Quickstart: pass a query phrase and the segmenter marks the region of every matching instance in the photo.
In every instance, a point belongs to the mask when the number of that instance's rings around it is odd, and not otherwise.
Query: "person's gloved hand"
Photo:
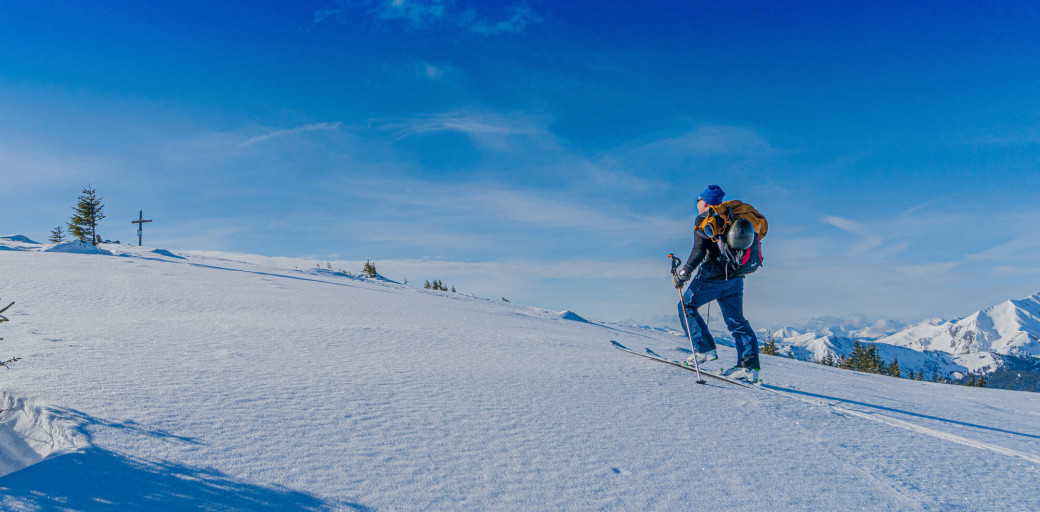
[[[673,284],[677,289],[681,289],[690,278],[691,270],[684,266],[679,272],[673,275]]]

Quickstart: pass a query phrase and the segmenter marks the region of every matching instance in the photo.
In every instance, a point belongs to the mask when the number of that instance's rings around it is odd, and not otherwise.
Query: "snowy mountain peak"
[[[1008,300],[958,320],[936,324],[928,322],[918,324],[898,333],[878,339],[879,342],[921,350],[936,350],[958,355],[986,352],[1018,356],[1040,356],[1040,293],[1020,300]]]

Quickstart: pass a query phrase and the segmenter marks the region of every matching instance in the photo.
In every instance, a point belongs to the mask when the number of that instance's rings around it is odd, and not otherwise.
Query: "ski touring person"
[[[732,333],[737,353],[737,365],[720,372],[725,377],[757,383],[760,369],[758,340],[743,312],[743,295],[744,275],[754,271],[762,261],[758,237],[765,236],[766,228],[765,219],[749,205],[736,201],[723,202],[724,192],[718,185],[711,185],[699,194],[697,202],[698,214],[695,221],[694,245],[684,266],[673,275],[673,285],[680,290],[689,283],[678,306],[681,324],[692,342],[694,351],[685,364],[689,366],[718,359],[715,342],[698,308],[712,301],[717,301],[728,330]],[[748,256],[743,256],[744,268],[739,261],[734,265],[724,252],[733,254],[726,241],[733,242],[735,236],[752,237],[754,246],[746,241],[736,241],[737,245],[745,245],[746,255],[754,255],[757,261],[747,268]],[[745,212],[751,210],[755,216],[755,232],[733,235],[737,230],[722,231],[730,226],[737,227],[742,220],[735,221],[734,211]],[[728,212],[729,221],[723,218],[717,211]]]

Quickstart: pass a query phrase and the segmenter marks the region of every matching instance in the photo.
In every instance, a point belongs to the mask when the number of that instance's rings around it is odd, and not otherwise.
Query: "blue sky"
[[[1040,292],[1039,240],[1034,234],[1040,216],[1040,6],[1030,2],[620,2],[315,0],[291,2],[70,2],[22,2],[0,7],[0,231],[44,239],[53,227],[66,222],[78,192],[89,182],[106,201],[103,237],[131,241],[138,209],[156,221],[145,227],[146,244],[171,249],[221,250],[317,259],[345,267],[372,258],[381,272],[394,279],[441,279],[463,291],[611,320],[664,323],[674,309],[666,253],[688,254],[696,194],[711,182],[761,210],[771,222],[764,269],[747,280],[746,310],[754,326],[794,325],[822,315],[915,318],[960,316],[996,302]]]

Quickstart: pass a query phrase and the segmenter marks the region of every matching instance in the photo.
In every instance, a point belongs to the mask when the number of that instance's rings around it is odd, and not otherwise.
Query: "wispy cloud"
[[[641,144],[631,149],[636,152],[684,156],[689,155],[727,155],[769,151],[772,150],[767,140],[751,128],[720,125],[704,125],[678,136],[664,138]]]
[[[397,181],[383,185],[371,184],[357,191],[361,197],[385,205],[395,211],[413,212],[407,216],[409,222],[428,232],[446,228],[455,223],[475,228],[491,225],[498,233],[498,237],[529,237],[548,230],[572,232],[572,238],[581,238],[589,242],[600,237],[597,246],[610,246],[614,243],[668,234],[674,236],[687,228],[687,222],[640,214],[625,213],[615,204],[588,205],[573,198],[548,198],[545,191],[507,189],[497,185],[481,184],[444,184],[416,181]],[[500,243],[494,239],[487,239],[490,246]],[[395,229],[378,229],[382,232],[395,232]]]
[[[444,18],[446,11],[446,2],[439,0],[387,0],[377,3],[370,11],[377,19],[388,20],[402,20],[417,28],[424,28],[436,21]]]
[[[480,35],[495,35],[507,33],[522,33],[528,25],[542,21],[540,17],[527,7],[514,7],[510,9],[512,13],[508,19],[495,22],[479,19],[474,10],[468,10],[464,12],[458,25]]]
[[[438,81],[444,78],[447,73],[451,72],[454,68],[449,64],[436,65],[426,62],[422,62],[419,67],[422,75],[434,81]]]
[[[1033,146],[1040,145],[1040,130],[1033,128],[1024,128],[1017,130],[1009,131],[998,133],[989,133],[981,134],[969,140],[972,145],[986,146],[1008,147],[1021,146]]]
[[[340,129],[342,123],[336,122],[323,122],[317,123],[309,124],[293,128],[276,130],[259,135],[251,137],[239,144],[240,147],[250,146],[258,143],[274,139],[312,131],[334,131]]]
[[[519,116],[511,118],[488,112],[453,111],[446,113],[417,118],[396,123],[390,123],[382,127],[394,132],[397,139],[413,135],[446,131],[455,131],[475,136],[492,135],[542,135],[546,133],[543,123],[536,123],[530,116]]]
[[[437,28],[453,27],[482,36],[491,36],[514,33],[522,33],[530,25],[541,21],[541,17],[527,6],[512,6],[502,10],[503,16],[499,19],[485,17],[472,8],[460,10],[454,1],[442,0],[372,0],[353,2],[337,0],[328,6],[314,12],[312,26],[331,20],[343,20],[349,10],[359,10],[372,19],[382,22],[398,22],[417,30],[431,30]]]
[[[331,7],[332,6],[320,9],[314,12],[313,16],[312,25],[316,25],[330,19],[334,19],[342,14],[342,9]]]
[[[884,239],[877,230],[877,226],[869,227],[861,223],[842,217],[830,215],[822,217],[821,221],[825,223],[857,236],[860,241],[852,247],[853,251],[858,253],[875,249],[883,244]]]
[[[745,175],[743,167],[753,163],[764,163],[784,155],[786,151],[772,147],[767,139],[751,128],[725,125],[701,125],[678,135],[651,135],[608,150],[598,156],[597,161],[603,167],[641,176],[683,176],[681,171],[700,168],[698,176],[701,180]],[[759,172],[755,182],[760,185],[772,180]]]
[[[477,144],[496,151],[508,151],[521,149],[529,151],[536,147],[539,151],[554,150],[558,147],[556,137],[546,128],[551,120],[541,117],[522,114],[501,114],[493,111],[469,109],[453,111],[383,124],[380,128],[389,132],[398,140],[411,137],[442,132],[454,132],[464,134]]]

